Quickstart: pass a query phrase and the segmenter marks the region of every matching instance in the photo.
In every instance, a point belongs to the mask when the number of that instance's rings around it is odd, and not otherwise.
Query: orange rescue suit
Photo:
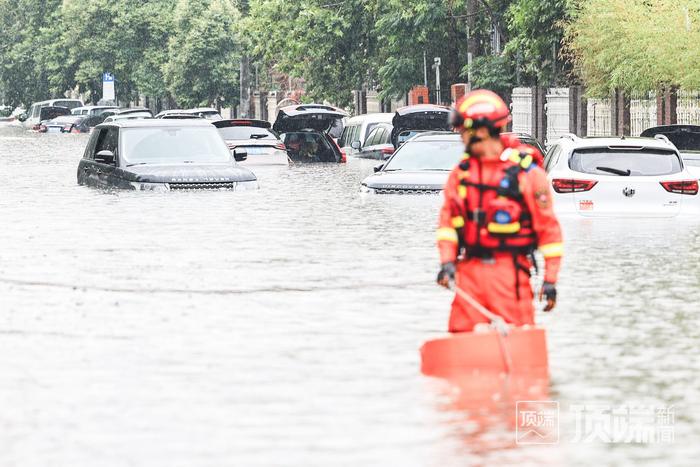
[[[537,163],[537,156],[526,146],[510,143],[500,158],[482,160],[465,154],[464,159],[450,174],[444,190],[444,203],[441,210],[437,235],[441,263],[456,262],[456,285],[488,309],[501,316],[509,323],[518,326],[534,323],[533,293],[530,282],[530,272],[534,250],[539,248],[545,259],[544,281],[553,283],[557,281],[563,249],[561,229],[553,210],[551,190],[544,171]],[[449,332],[471,331],[476,324],[489,322],[485,317],[456,295],[453,302],[449,322]]]

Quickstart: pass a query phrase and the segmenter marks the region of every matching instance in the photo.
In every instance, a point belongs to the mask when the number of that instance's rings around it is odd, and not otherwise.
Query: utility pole
[[[423,53],[424,75],[424,85],[427,89],[428,85],[428,81],[427,62],[427,55],[425,49]]]
[[[433,68],[435,69],[436,77],[436,104],[440,104],[441,102],[441,97],[440,78],[440,74],[441,58],[439,57],[435,57],[434,59],[434,63]]]
[[[240,78],[239,83],[240,91],[239,114],[238,116],[244,118],[248,118],[250,111],[250,60],[247,54],[245,54],[241,57],[240,64]],[[240,0],[240,9],[243,17],[248,16],[249,9],[248,0]]]

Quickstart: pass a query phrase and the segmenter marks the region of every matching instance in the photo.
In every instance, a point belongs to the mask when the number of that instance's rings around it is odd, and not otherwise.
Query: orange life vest
[[[509,252],[515,255],[532,253],[537,248],[537,238],[532,226],[532,216],[521,194],[519,175],[528,171],[536,165],[531,154],[514,149],[506,149],[501,157],[502,162],[498,170],[500,177],[492,175],[494,179],[500,180],[496,185],[483,182],[481,167],[474,171],[474,166],[481,163],[466,154],[459,165],[459,174],[458,199],[454,200],[452,225],[457,231],[462,255],[469,257],[492,257],[494,252]]]

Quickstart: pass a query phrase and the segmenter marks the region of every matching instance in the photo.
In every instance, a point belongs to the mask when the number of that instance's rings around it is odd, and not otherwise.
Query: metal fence
[[[677,111],[677,120],[679,124],[685,124],[700,125],[700,92],[696,91],[692,91],[678,90]]]
[[[570,122],[569,117],[569,111],[570,107],[569,100],[569,88],[549,88],[546,97],[547,129],[547,141],[550,142],[570,132],[569,127]]]
[[[632,96],[630,100],[630,128],[631,136],[639,136],[645,129],[656,126],[657,118],[657,104],[655,91],[649,93]]]
[[[587,108],[587,113],[588,117],[587,122],[587,136],[607,136],[611,134],[612,127],[611,114],[611,99],[596,99],[592,98],[588,99]]]

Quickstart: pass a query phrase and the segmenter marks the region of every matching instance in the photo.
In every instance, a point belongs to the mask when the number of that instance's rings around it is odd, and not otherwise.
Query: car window
[[[360,134],[361,127],[360,125],[355,125],[351,134],[350,145],[351,143],[356,141],[360,141],[360,137],[359,132]]]
[[[33,105],[32,107],[30,116],[33,117],[38,117],[40,112],[40,106],[38,105]]]
[[[558,160],[559,154],[561,151],[561,147],[557,145],[553,145],[547,153],[545,157],[544,166],[545,164],[545,171],[549,172],[551,168],[553,168],[556,164],[556,160]]]
[[[117,156],[118,148],[118,128],[107,128],[101,130],[100,134],[95,147],[94,154],[95,154],[103,150],[108,150],[112,152]]]
[[[418,170],[430,170],[449,171],[453,169],[458,163],[463,154],[463,143],[457,140],[449,141],[419,141],[410,141],[401,146],[384,168],[383,171]]]
[[[624,175],[635,176],[652,176],[673,174],[681,171],[681,165],[679,157],[674,151],[646,148],[642,149],[630,148],[588,148],[575,150],[571,156],[569,163],[571,170],[588,174],[618,176]]]
[[[367,137],[363,145],[364,146],[370,146],[374,144],[377,139],[377,136],[379,129],[375,129],[370,132]]]
[[[385,128],[381,139],[378,144],[390,144],[391,142],[391,134],[392,132],[390,128]]]
[[[371,131],[377,127],[380,123],[378,122],[374,122],[376,123],[368,123],[366,126],[366,128],[365,135],[369,135]]]
[[[102,130],[93,132],[86,146],[83,157],[86,159],[94,160],[95,146],[97,141],[101,135]]]
[[[252,126],[233,126],[229,127],[219,128],[219,132],[225,140],[247,140],[251,139],[264,140],[275,140],[278,138],[269,129]]]

